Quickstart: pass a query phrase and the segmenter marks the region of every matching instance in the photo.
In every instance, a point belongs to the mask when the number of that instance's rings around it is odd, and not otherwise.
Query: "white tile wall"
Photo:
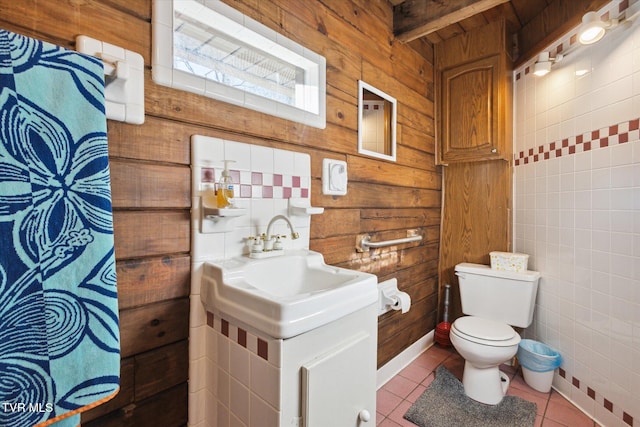
[[[279,354],[283,340],[267,339],[268,351],[264,353],[258,349],[258,337],[247,331],[242,329],[246,341],[239,340],[240,328],[228,322],[226,332],[222,328],[222,319],[209,313],[203,339],[206,347],[206,355],[199,360],[190,360],[189,426],[201,423],[207,426],[218,427],[242,426],[246,427],[275,426],[280,422],[281,412],[281,373]],[[198,390],[191,391],[191,383],[198,384],[192,388]]]
[[[238,328],[231,326],[228,337],[221,333],[220,318],[215,318],[215,328],[207,323],[207,314],[200,300],[201,267],[206,260],[220,260],[248,253],[247,238],[265,232],[269,221],[275,215],[288,213],[288,196],[302,199],[304,204],[310,204],[311,171],[309,155],[295,152],[201,136],[192,136],[192,285],[191,290],[189,372],[189,426],[205,427],[278,425],[280,409],[280,347],[277,340],[269,340],[267,361],[258,355],[257,337],[247,332],[246,348],[238,344]],[[236,218],[229,231],[206,234],[200,233],[199,215],[202,168],[214,168],[216,181],[219,179],[224,159],[236,161],[228,167],[233,171],[239,171],[240,179],[234,186],[236,206],[247,209],[247,215]],[[290,217],[300,236],[298,240],[285,239],[285,248],[309,248],[310,217]],[[275,223],[274,232],[287,235],[286,223]],[[264,196],[263,187],[270,187],[272,194]],[[262,179],[260,184],[253,182],[254,175]]]
[[[311,180],[310,156],[306,154],[196,135],[192,137],[192,231],[192,256],[195,261],[224,259],[248,253],[247,238],[265,232],[270,219],[279,214],[288,215],[289,197],[301,199],[309,204]],[[247,214],[233,219],[232,231],[208,234],[198,233],[202,168],[213,168],[215,172],[215,181],[219,179],[224,159],[236,161],[229,165],[229,170],[240,172],[240,182],[234,182],[234,194],[237,207],[247,209]],[[300,235],[298,240],[285,240],[285,248],[308,248],[310,221],[309,216],[294,216],[290,218]],[[287,227],[284,222],[277,222],[274,231],[281,234],[286,234]],[[264,179],[260,185],[253,183],[251,178],[256,173]],[[263,190],[268,186],[273,193],[270,197],[263,195]],[[276,186],[273,181],[277,175],[282,177],[282,184]],[[299,186],[292,180],[299,179]],[[247,191],[251,195],[243,195]]]
[[[554,65],[550,74],[541,78],[529,72],[531,64],[526,64],[514,73],[515,217],[514,221],[515,251],[531,254],[529,268],[540,271],[542,275],[533,325],[525,332],[528,337],[539,340],[559,349],[564,358],[560,376],[556,376],[553,384],[606,426],[640,425],[640,135],[637,129],[640,116],[640,18],[631,23],[612,30],[596,45],[572,48],[562,62]],[[599,12],[614,15],[628,2],[613,1]],[[560,43],[566,51],[571,34],[548,47],[553,54]],[[584,68],[590,72],[577,77],[575,71]],[[638,1],[630,1],[631,8],[638,8]]]

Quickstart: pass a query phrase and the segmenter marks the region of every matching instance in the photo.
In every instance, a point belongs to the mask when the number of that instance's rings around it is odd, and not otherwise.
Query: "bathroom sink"
[[[308,250],[286,250],[282,256],[255,260],[245,256],[219,262],[204,263],[201,293],[201,299],[207,309],[219,315],[231,317],[244,324],[275,338],[289,338],[331,322],[368,305],[376,303],[378,298],[377,277],[371,274],[327,265],[320,253]]]

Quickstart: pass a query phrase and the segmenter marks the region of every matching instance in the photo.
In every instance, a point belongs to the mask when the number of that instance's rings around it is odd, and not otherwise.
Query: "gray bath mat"
[[[534,426],[537,411],[536,404],[514,396],[505,396],[498,405],[487,405],[476,401],[464,395],[464,388],[461,382],[444,367],[440,366],[436,371],[436,377],[427,389],[409,409],[403,417],[421,427],[449,427],[453,426],[496,427],[530,427]]]

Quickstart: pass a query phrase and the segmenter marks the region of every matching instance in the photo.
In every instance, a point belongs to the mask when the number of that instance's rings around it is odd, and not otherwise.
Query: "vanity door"
[[[302,407],[304,427],[316,427],[339,426],[343,427],[376,426],[376,362],[375,351],[371,352],[371,341],[377,339],[367,332],[360,332],[345,344],[330,351],[302,366]]]

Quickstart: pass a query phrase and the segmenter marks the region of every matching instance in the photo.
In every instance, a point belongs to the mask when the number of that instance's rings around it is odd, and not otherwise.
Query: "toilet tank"
[[[495,270],[486,265],[466,263],[462,263],[455,266],[456,276],[458,277],[462,310],[464,314],[505,322],[510,325],[524,328],[529,326],[532,321],[539,278],[541,273],[533,271],[516,272]]]

